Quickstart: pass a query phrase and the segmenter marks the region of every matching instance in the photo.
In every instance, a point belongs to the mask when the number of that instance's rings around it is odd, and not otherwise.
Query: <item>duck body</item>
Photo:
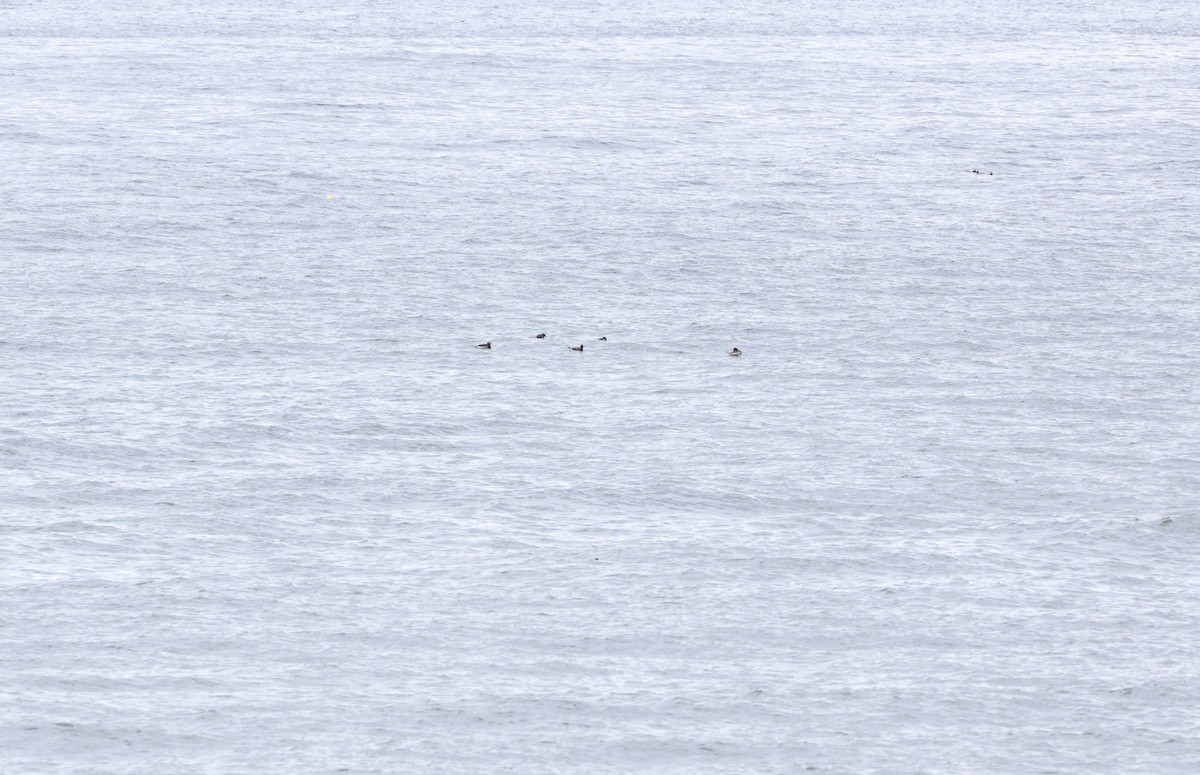
[[[573,351],[577,351],[582,352],[584,348],[582,344],[576,347],[571,347],[569,348]]]
[[[482,344],[475,345],[478,349],[491,349],[492,345],[490,341]]]
[[[743,353],[739,348],[735,347],[728,353],[731,356],[739,356]]]
[[[540,333],[535,336],[536,339],[544,339],[546,338],[546,334],[544,333]]]

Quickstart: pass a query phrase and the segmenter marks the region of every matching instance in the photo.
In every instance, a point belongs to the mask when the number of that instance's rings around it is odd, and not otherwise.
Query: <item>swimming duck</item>
[[[601,336],[599,339],[599,341],[607,341],[607,337],[605,336]]]
[[[486,349],[491,349],[492,345],[490,341],[487,342],[482,344],[477,345],[477,348]]]
[[[743,353],[739,348],[735,347],[728,353],[731,356],[739,356]]]
[[[535,336],[535,338],[539,339],[543,339],[547,337],[545,333],[540,333]]]
[[[582,352],[583,350],[583,346],[582,344],[576,347],[571,347],[569,348],[573,351],[577,351]]]

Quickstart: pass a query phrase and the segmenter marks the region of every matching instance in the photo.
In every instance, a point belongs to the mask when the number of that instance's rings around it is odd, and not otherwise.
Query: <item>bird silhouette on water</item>
[[[475,346],[479,349],[492,349],[492,343],[490,340],[484,343]],[[743,353],[738,347],[734,347],[727,354],[731,356],[739,356]],[[571,351],[584,352],[584,344],[576,346],[568,346]],[[545,333],[539,333],[535,335],[535,339],[544,339],[548,337]],[[607,336],[600,336],[597,341],[607,341]]]

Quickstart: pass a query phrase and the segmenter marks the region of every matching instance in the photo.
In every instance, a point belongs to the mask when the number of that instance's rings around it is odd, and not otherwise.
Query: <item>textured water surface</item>
[[[0,560],[0,769],[9,772],[448,772],[1194,773],[1200,769],[1200,573],[1194,560],[1200,483],[1200,225],[1200,12],[1186,2],[917,2],[919,8],[834,2],[405,4],[85,2],[0,3]]]

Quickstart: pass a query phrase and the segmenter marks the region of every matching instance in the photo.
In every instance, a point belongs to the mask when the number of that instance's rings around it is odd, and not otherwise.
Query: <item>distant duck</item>
[[[743,353],[739,348],[735,347],[728,353],[731,356],[739,356]]]
[[[605,336],[603,336],[599,338],[599,341],[607,341],[607,337]]]
[[[535,338],[539,339],[543,339],[546,338],[546,334],[544,333],[538,333]]]
[[[573,351],[577,351],[582,352],[584,348],[582,344],[576,347],[571,347],[569,348]]]
[[[980,174],[980,171],[977,169],[972,169],[971,172],[975,174]]]
[[[490,341],[482,344],[477,345],[476,347],[482,349],[491,349],[492,345]]]

